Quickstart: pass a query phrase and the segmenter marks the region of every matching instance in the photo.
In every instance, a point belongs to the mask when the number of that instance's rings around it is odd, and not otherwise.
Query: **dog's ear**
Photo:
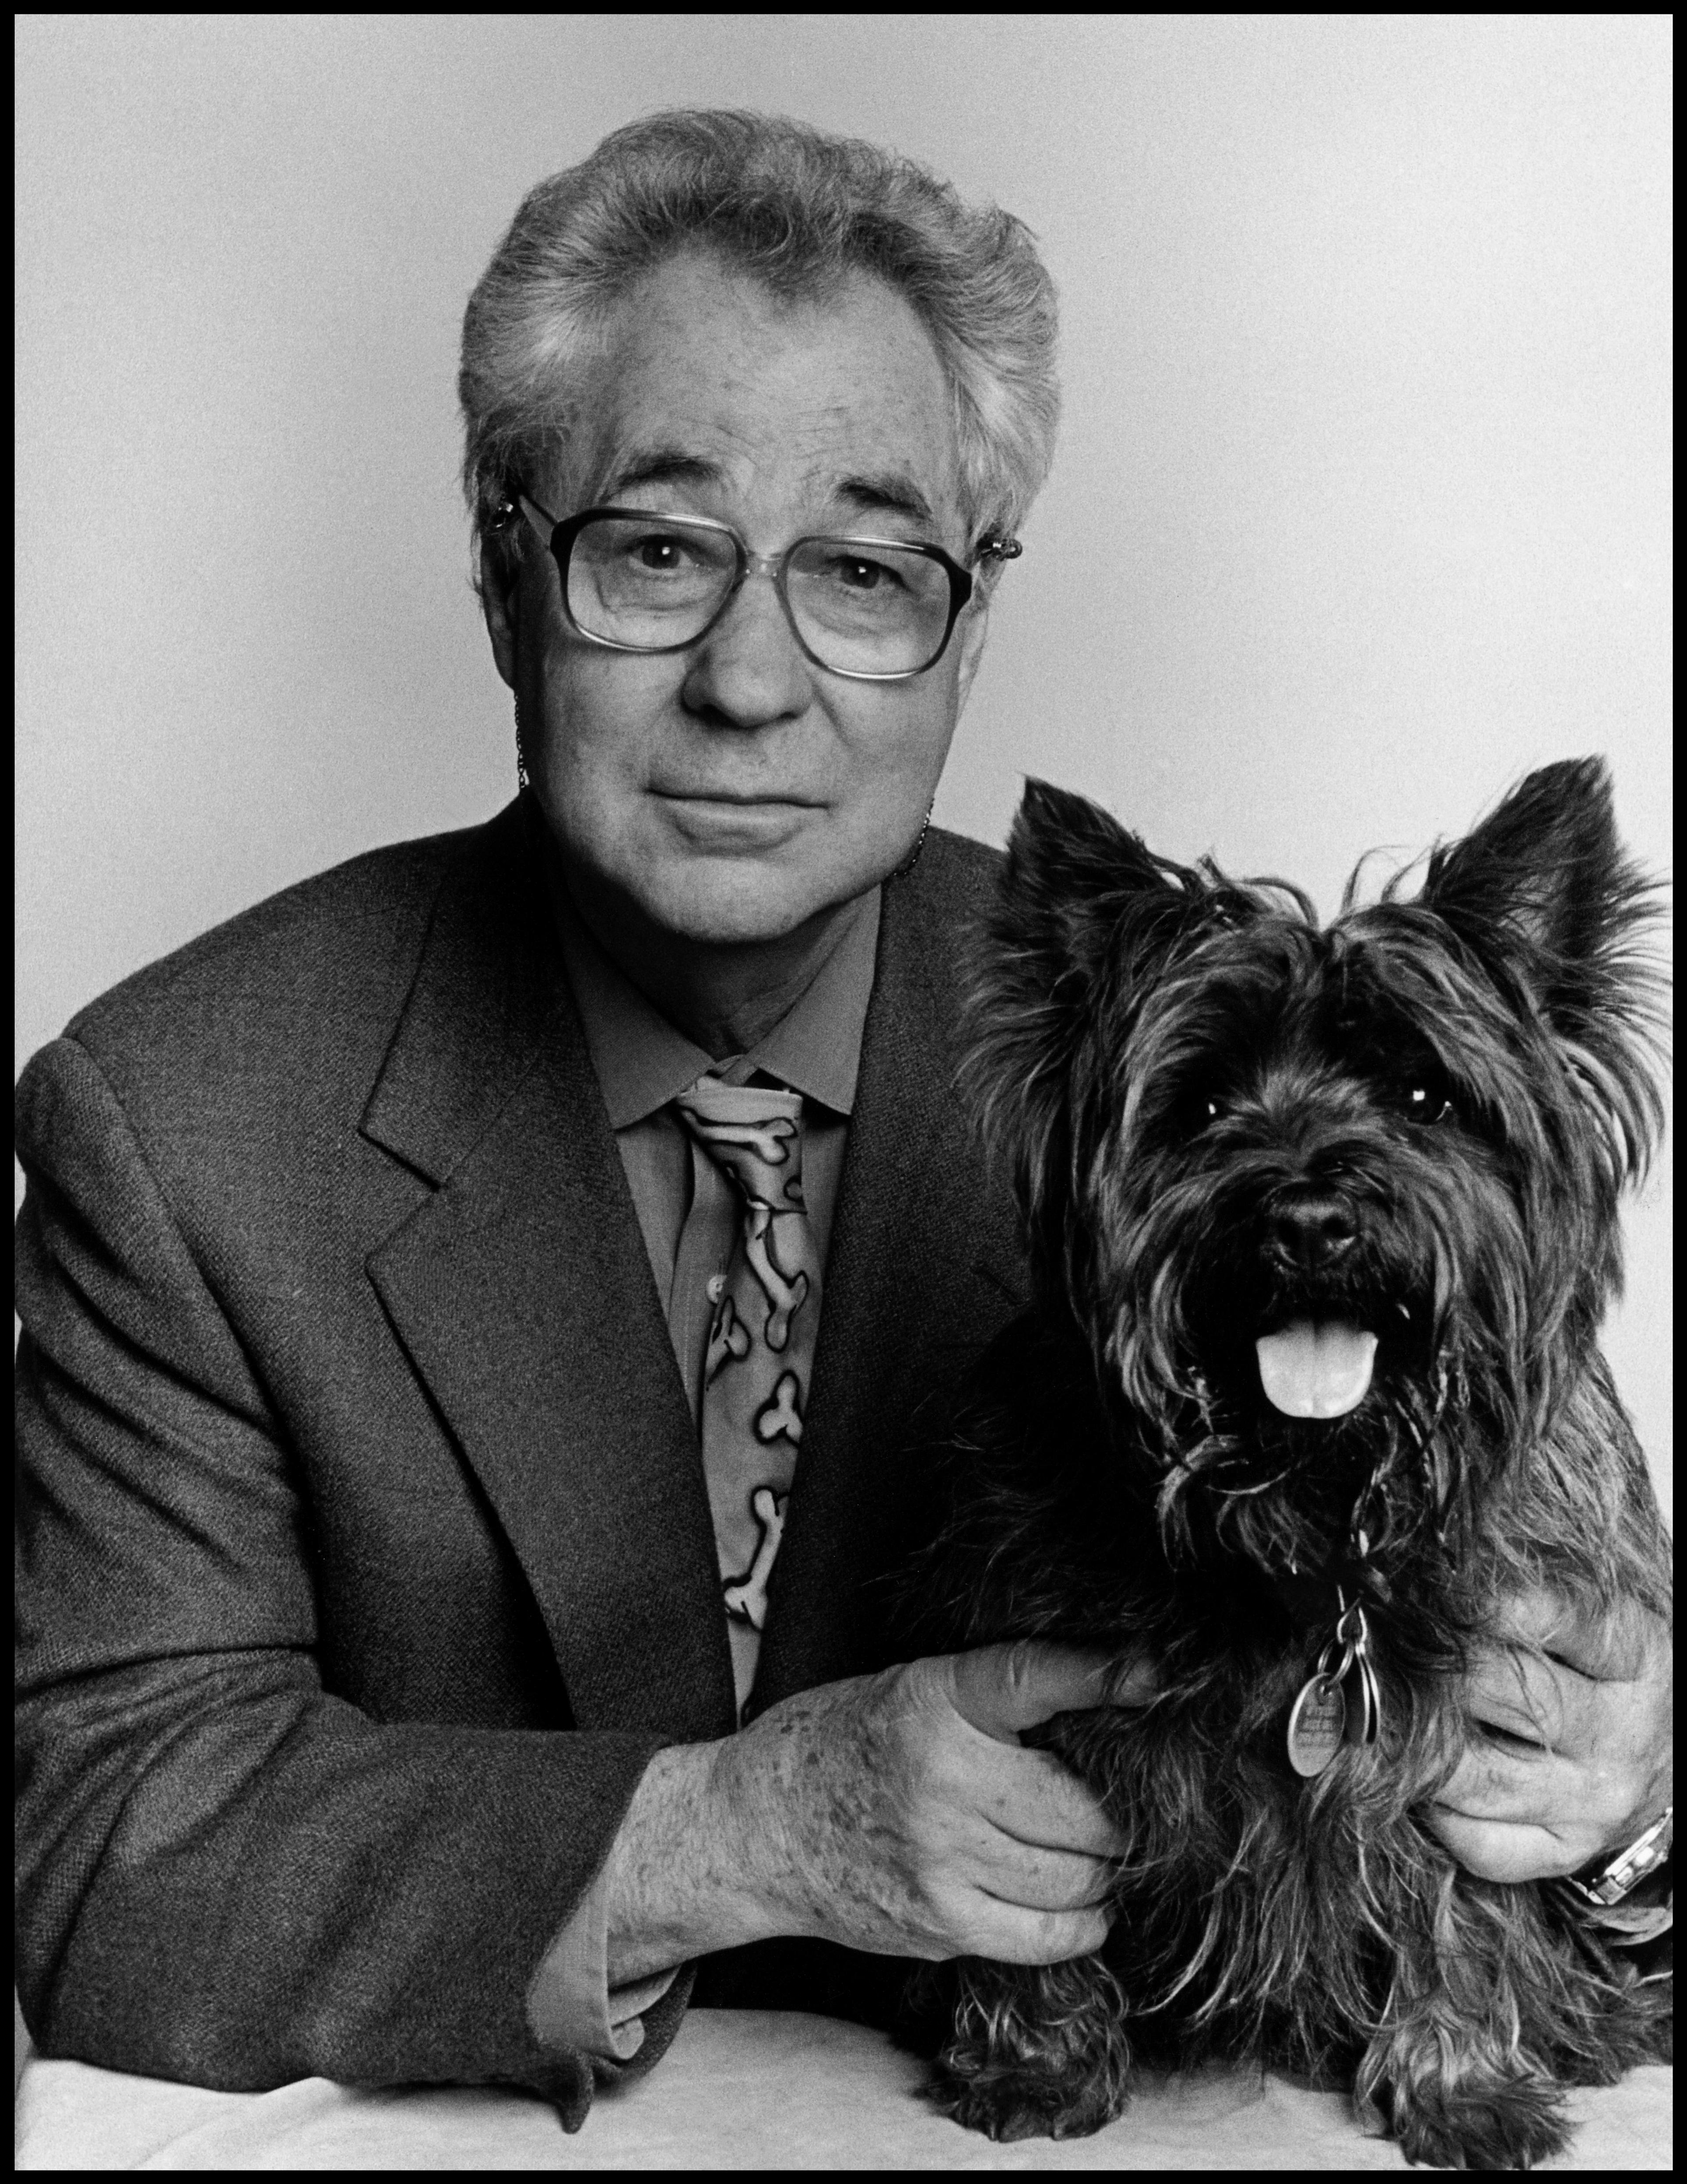
[[[1634,972],[1633,940],[1653,913],[1651,892],[1623,850],[1616,829],[1609,772],[1602,759],[1592,757],[1549,765],[1528,775],[1467,838],[1431,854],[1421,899],[1483,956],[1506,956],[1560,1027],[1575,1034],[1588,1014],[1618,999],[1625,976]]]
[[[1185,924],[1193,901],[1206,892],[1202,878],[1159,858],[1102,808],[1077,794],[1029,778],[1011,834],[992,936],[994,945],[982,974],[988,1007],[1042,1010],[1059,994],[1077,1003],[1103,967],[1116,962],[1122,948],[1133,958],[1172,939]]]
[[[1603,760],[1592,757],[1553,764],[1528,775],[1469,836],[1431,855],[1421,898],[1506,984],[1524,989],[1558,1038],[1577,1054],[1574,1072],[1595,1109],[1613,1133],[1613,1173],[1630,1178],[1643,1172],[1662,1126],[1653,1064],[1660,1043],[1660,976],[1647,944],[1658,913],[1655,890],[1623,849],[1616,830],[1609,773]]]
[[[1011,830],[998,900],[975,956],[972,986],[974,1039],[966,1076],[988,1139],[1010,1165],[1033,1234],[1061,1228],[1069,1187],[1072,1144],[1084,1137],[1088,1111],[1105,1092],[1091,1035],[1104,1026],[1116,1034],[1124,1030],[1133,991],[1154,961],[1161,961],[1208,889],[1205,878],[1155,856],[1139,838],[1086,798],[1031,779]]]

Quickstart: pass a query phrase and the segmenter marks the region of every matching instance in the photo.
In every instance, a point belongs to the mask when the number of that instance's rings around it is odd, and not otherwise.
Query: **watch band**
[[[1620,1903],[1640,1881],[1665,1864],[1673,1851],[1673,1805],[1633,1842],[1594,1871],[1567,1877],[1566,1885],[1588,1903],[1605,1908]]]

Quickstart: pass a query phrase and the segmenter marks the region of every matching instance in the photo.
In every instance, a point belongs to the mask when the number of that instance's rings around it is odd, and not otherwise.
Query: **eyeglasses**
[[[709,519],[610,506],[592,508],[560,521],[520,490],[515,496],[529,516],[550,526],[548,543],[560,574],[565,610],[575,632],[593,644],[627,653],[657,654],[682,650],[699,642],[716,622],[751,572],[771,577],[799,645],[816,665],[849,679],[891,682],[922,674],[939,660],[975,588],[974,577],[936,545],[859,537],[805,537],[776,555],[754,554],[732,526]],[[991,537],[981,542],[974,560],[1011,560],[1023,550],[1016,540]],[[515,504],[500,511],[513,519]]]

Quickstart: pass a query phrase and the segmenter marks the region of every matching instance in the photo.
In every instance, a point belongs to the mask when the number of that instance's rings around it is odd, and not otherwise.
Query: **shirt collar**
[[[669,1022],[605,953],[584,925],[571,899],[554,851],[544,860],[563,959],[613,1129],[622,1130],[664,1106],[706,1072],[738,1084],[761,1072],[846,1117],[852,1112],[860,1064],[861,1039],[875,971],[881,891],[874,888],[810,986],[755,1046],[727,1065],[710,1056]]]

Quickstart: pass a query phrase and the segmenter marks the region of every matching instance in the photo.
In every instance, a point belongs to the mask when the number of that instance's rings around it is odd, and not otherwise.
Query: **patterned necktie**
[[[742,1205],[738,1234],[718,1294],[707,1340],[700,1415],[703,1460],[715,1535],[740,1719],[753,1680],[766,1611],[769,1579],[777,1554],[803,1424],[820,1309],[820,1268],[802,1191],[801,1097],[788,1091],[726,1086],[705,1076],[680,1095],[676,1104],[687,1129],[732,1186]]]

